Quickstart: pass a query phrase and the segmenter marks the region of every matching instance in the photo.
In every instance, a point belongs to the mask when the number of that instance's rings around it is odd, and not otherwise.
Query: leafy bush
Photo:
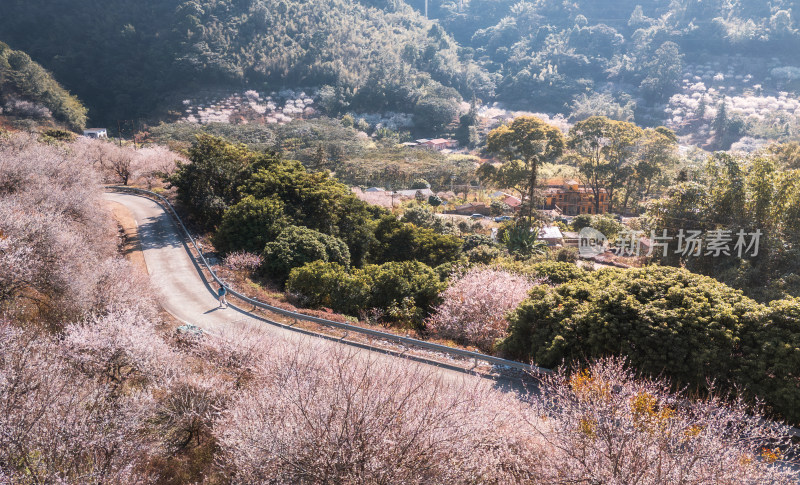
[[[368,265],[361,269],[355,269],[350,272],[343,266],[334,262],[317,261],[292,270],[286,286],[288,292],[300,298],[300,302],[310,307],[325,307],[347,314],[356,316],[368,310],[377,309],[383,314],[385,320],[392,322],[419,325],[422,319],[437,301],[442,285],[433,269],[419,262],[391,262],[380,265]]]
[[[709,377],[726,386],[740,385],[748,395],[763,397],[773,409],[794,423],[800,421],[800,413],[795,405],[800,394],[797,384],[800,354],[797,336],[798,301],[792,300],[765,307],[713,279],[680,269],[660,267],[633,270],[601,270],[552,288],[542,286],[533,289],[530,298],[522,303],[510,319],[509,335],[502,347],[512,356],[528,359],[546,367],[610,355],[626,356],[635,367],[645,374],[670,376],[678,384],[706,390]]]
[[[578,252],[577,248],[569,248],[565,247],[558,250],[555,255],[555,261],[562,262],[575,263],[578,258]]]
[[[481,246],[493,246],[495,245],[490,236],[478,234],[471,234],[463,237],[463,242],[462,251],[468,251],[475,248]]]
[[[507,252],[503,251],[500,247],[494,246],[482,245],[471,249],[465,252],[465,255],[469,262],[473,264],[490,264],[495,260],[507,254]]]
[[[574,217],[571,224],[573,229],[576,231],[580,231],[582,229],[586,227],[591,227],[592,221],[592,217],[587,214],[581,214]]]
[[[551,283],[557,285],[580,278],[587,274],[585,270],[577,266],[573,263],[557,261],[543,261],[545,262],[536,263],[528,267],[528,271],[537,278],[542,278],[546,279]]]
[[[215,248],[223,253],[239,250],[250,252],[259,252],[265,247],[266,243],[279,234],[287,223],[287,219],[284,214],[284,205],[282,201],[274,198],[258,199],[248,196],[225,211],[218,229],[214,236]]]
[[[57,142],[70,142],[75,141],[76,137],[75,133],[66,130],[53,128],[55,129],[47,129],[42,132],[41,140],[48,143]]]
[[[349,315],[358,315],[359,311],[363,310],[368,302],[370,289],[366,278],[359,278],[360,275],[351,275],[346,267],[334,262],[330,263],[318,260],[292,270],[286,285],[286,289],[288,293],[298,298],[301,305],[311,308],[330,308]]]
[[[420,179],[415,179],[412,183],[409,188],[412,189],[418,190],[419,189],[429,189],[432,185],[425,180],[426,179],[418,178]]]
[[[386,212],[381,209],[367,204],[356,197],[348,187],[331,177],[327,171],[323,172],[309,173],[299,162],[286,160],[268,159],[267,163],[259,164],[241,187],[242,195],[251,195],[257,199],[268,198],[277,198],[283,202],[286,215],[295,223],[344,240],[348,246],[354,264],[359,265],[363,263],[370,245],[374,242],[373,232],[375,219]]]
[[[461,250],[462,242],[460,238],[454,236],[439,234],[432,229],[424,227],[418,227],[413,224],[400,222],[393,216],[385,216],[379,223],[375,231],[376,245],[372,252],[372,256],[375,261],[380,263],[392,261],[418,261],[430,266],[437,266],[457,259]]]
[[[371,292],[370,306],[377,308],[389,308],[393,305],[398,305],[406,298],[410,298],[418,311],[415,315],[414,323],[418,323],[437,301],[441,285],[437,276],[432,268],[419,261],[405,261],[401,262],[390,262],[379,265],[369,265],[364,268],[364,273],[370,282]]]
[[[420,227],[433,228],[438,218],[435,215],[430,209],[421,205],[411,207],[405,211],[401,219],[402,222],[410,223]]]
[[[275,278],[282,283],[286,281],[292,269],[317,260],[334,262],[346,266],[350,265],[350,254],[346,245],[339,239],[302,226],[290,226],[285,229],[272,241],[267,243],[262,254],[263,260],[262,271]]]
[[[612,240],[621,232],[626,228],[612,216],[608,214],[603,214],[601,215],[596,215],[592,216],[590,226],[600,232],[608,238]]]

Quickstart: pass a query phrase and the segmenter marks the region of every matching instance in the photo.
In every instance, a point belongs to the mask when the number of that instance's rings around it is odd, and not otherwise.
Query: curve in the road
[[[162,307],[178,320],[194,325],[212,334],[231,325],[254,325],[271,336],[292,341],[313,338],[320,338],[386,356],[398,357],[435,366],[445,373],[461,376],[472,373],[461,367],[422,357],[371,346],[288,326],[263,318],[233,304],[224,309],[219,309],[215,291],[192,256],[172,218],[156,201],[146,197],[129,193],[107,192],[104,198],[123,206],[130,212],[136,223],[140,243],[150,279]],[[516,379],[497,378],[499,386],[517,388]]]

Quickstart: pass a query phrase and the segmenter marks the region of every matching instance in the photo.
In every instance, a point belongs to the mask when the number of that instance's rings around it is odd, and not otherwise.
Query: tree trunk
[[[537,181],[537,165],[535,160],[531,160],[529,164],[531,168],[531,176],[529,186],[529,202],[528,215],[529,223],[532,223],[533,219],[534,203],[534,197]]]

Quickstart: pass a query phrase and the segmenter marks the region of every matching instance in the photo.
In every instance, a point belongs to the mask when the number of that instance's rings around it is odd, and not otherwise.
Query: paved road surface
[[[209,286],[202,277],[179,233],[172,219],[159,204],[148,198],[130,194],[105,193],[106,199],[122,204],[130,211],[136,222],[140,241],[151,282],[159,297],[162,307],[179,320],[196,325],[201,328],[213,331],[232,322],[242,322],[257,323],[267,331],[281,337],[295,339],[302,335],[278,326],[268,325],[231,305],[226,309],[219,309],[215,293],[216,287]]]
[[[121,204],[129,210],[136,222],[145,260],[152,284],[158,295],[162,307],[177,319],[197,326],[212,333],[220,328],[235,325],[255,325],[277,338],[299,341],[321,338],[308,336],[307,332],[289,329],[271,324],[232,305],[225,309],[217,309],[216,288],[208,285],[195,264],[172,219],[159,204],[148,198],[131,194],[115,193],[105,193],[106,199]],[[436,364],[441,371],[449,375],[463,377],[465,371]],[[387,353],[376,353],[381,358],[399,358]],[[346,343],[367,353],[363,345]],[[498,383],[500,387],[507,388],[507,383]]]

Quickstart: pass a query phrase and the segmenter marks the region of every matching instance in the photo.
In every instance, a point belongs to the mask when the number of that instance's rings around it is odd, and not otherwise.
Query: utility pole
[[[425,0],[425,16],[427,20],[428,18],[428,0]]]

